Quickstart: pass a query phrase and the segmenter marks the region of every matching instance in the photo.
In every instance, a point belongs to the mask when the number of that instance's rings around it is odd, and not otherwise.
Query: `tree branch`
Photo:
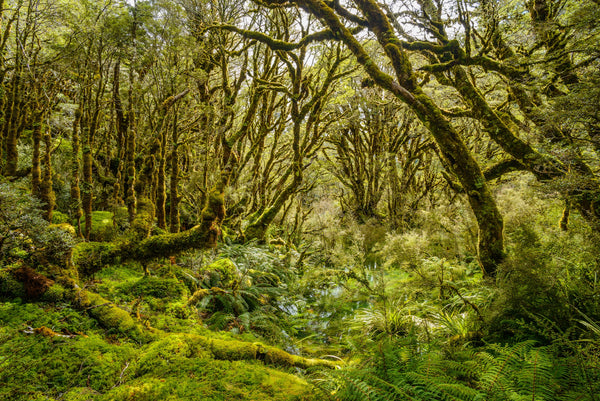
[[[203,30],[206,31],[215,29],[224,30],[237,33],[248,39],[255,40],[265,44],[273,50],[278,50],[289,51],[297,49],[314,42],[319,42],[327,40],[336,40],[338,39],[333,31],[328,29],[316,32],[305,36],[297,42],[289,42],[273,38],[266,34],[257,31],[247,30],[231,25],[224,24],[209,26]],[[363,28],[359,26],[351,30],[353,34],[360,32]]]

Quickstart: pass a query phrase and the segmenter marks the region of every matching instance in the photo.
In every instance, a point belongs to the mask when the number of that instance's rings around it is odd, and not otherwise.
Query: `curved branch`
[[[215,25],[207,27],[204,31],[215,29],[224,30],[239,34],[248,39],[255,40],[265,44],[273,50],[278,50],[289,51],[297,49],[314,42],[319,42],[327,40],[337,40],[338,38],[332,30],[323,30],[305,36],[297,42],[289,42],[273,38],[266,34],[257,31],[247,30],[231,25],[224,24],[222,25]],[[352,30],[353,33],[357,33],[361,31],[363,27],[357,27]]]

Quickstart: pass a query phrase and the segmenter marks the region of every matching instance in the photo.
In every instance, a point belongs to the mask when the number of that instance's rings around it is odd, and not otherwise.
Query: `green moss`
[[[77,235],[76,234],[76,231],[73,225],[70,224],[66,222],[61,222],[63,223],[50,224],[47,229],[59,229],[68,233],[73,236]]]
[[[61,398],[65,401],[86,401],[90,400],[95,399],[100,395],[100,393],[91,388],[87,387],[76,387],[68,390],[66,394]]]
[[[92,221],[90,235],[90,241],[109,241],[113,239],[117,233],[117,229],[113,223],[113,213],[109,211],[92,211]],[[82,230],[86,231],[85,230],[85,221],[82,226]]]
[[[137,207],[137,212],[134,220],[131,225],[131,231],[136,239],[143,239],[147,238],[150,234],[153,225],[154,219],[154,207],[151,202],[146,199],[142,198],[138,200]]]
[[[134,281],[138,280],[143,277],[143,272],[138,263],[123,263],[125,264],[111,265],[107,266],[95,275],[95,277],[103,282],[110,281],[114,283],[122,283],[125,281]]]
[[[84,242],[77,245],[73,250],[72,259],[73,263],[77,268],[80,274],[84,276],[88,276],[93,274],[106,265],[114,263],[116,258],[123,252],[119,244],[110,243],[88,242]]]
[[[207,284],[214,287],[229,288],[233,288],[239,280],[239,275],[237,267],[230,259],[224,258],[225,259],[220,259],[200,269],[200,273],[204,275],[207,280]]]
[[[210,342],[210,349],[215,358],[227,360],[252,360],[256,359],[259,348],[257,345],[249,342],[231,341],[212,339]]]
[[[105,395],[110,400],[148,399],[201,400],[285,400],[300,399],[304,396],[308,397],[308,387],[305,382],[293,376],[267,368],[256,362],[244,362],[240,360],[253,359],[257,348],[256,344],[207,338],[202,336],[175,334],[166,337],[150,345],[139,360],[135,374],[138,379],[126,386]],[[215,360],[211,358],[217,355],[227,360]],[[154,377],[160,377],[164,380],[154,381]],[[285,388],[285,392],[280,391]]]
[[[54,224],[58,224],[69,223],[69,217],[68,215],[57,210],[53,211],[52,219],[52,223]]]
[[[225,216],[224,203],[224,193],[214,190],[213,190],[208,194],[208,199],[207,206],[203,209],[202,214],[202,220],[213,220],[216,218],[221,219]]]
[[[309,387],[306,382],[291,375],[266,368],[258,364],[241,362],[218,361],[207,359],[192,358],[180,363],[175,363],[169,371],[154,372],[155,377],[147,375],[129,382],[103,395],[100,400],[120,401],[131,400],[145,401],[164,400],[187,400],[218,401],[241,400],[263,401],[306,400],[315,399],[310,396]]]
[[[21,282],[17,281],[9,269],[0,269],[0,297],[9,299],[14,298],[23,298],[25,295],[25,288]]]
[[[190,318],[192,313],[190,309],[190,308],[187,307],[185,303],[176,303],[169,305],[166,310],[166,314],[177,319],[186,319]]]
[[[278,348],[259,344],[258,345],[259,350],[258,353],[263,356],[266,363],[274,365],[283,366],[293,366],[295,361],[292,355]]]
[[[210,353],[204,350],[204,342],[199,341],[186,334],[171,334],[151,344],[140,359],[137,365],[136,376],[142,376],[148,373],[159,370],[164,370],[168,367],[179,361],[193,357],[209,357]]]
[[[149,276],[144,276],[136,282],[122,286],[121,289],[135,296],[148,296],[163,299],[180,299],[186,292],[186,287],[176,279],[170,278],[164,278]]]
[[[76,401],[93,399],[110,401],[127,400],[248,400],[265,401],[310,400],[310,388],[306,382],[292,375],[275,370],[256,360],[259,348],[269,363],[294,359],[281,350],[256,343],[234,340],[231,335],[206,332],[207,336],[181,333],[164,335],[143,347],[130,343],[109,342],[98,333],[104,333],[86,314],[69,308],[30,304],[0,303],[0,320],[6,323],[0,327],[0,360],[2,364],[0,371],[0,399],[60,399]],[[89,315],[105,308],[103,298],[95,294],[83,292],[81,296]],[[24,322],[33,327],[50,327],[53,333],[74,333],[73,338],[23,333]],[[107,315],[114,315],[114,310],[109,313],[102,312],[103,321],[109,321]],[[125,317],[117,315],[117,321]]]
[[[127,207],[121,206],[122,207],[118,207],[114,208],[113,217],[113,223],[116,228],[120,230],[124,230],[125,228],[129,227],[128,215],[128,211]]]
[[[0,321],[3,322],[3,327],[18,329],[22,329],[24,322],[31,327],[42,327],[40,326],[52,327],[55,332],[68,331],[74,333],[80,333],[97,331],[98,327],[97,323],[88,317],[71,308],[63,306],[59,309],[56,309],[40,304],[27,303],[23,304],[14,301],[12,302],[0,303]]]
[[[83,306],[93,318],[97,320],[102,326],[106,328],[128,336],[136,341],[147,342],[153,338],[153,335],[138,324],[129,313],[97,294],[86,291],[81,291],[80,296]]]
[[[109,393],[109,396],[106,395],[101,399],[118,401],[120,400],[127,401],[142,401],[167,400],[176,400],[178,399],[170,395],[169,389],[163,379],[157,379],[149,378],[142,381],[138,381],[134,384],[129,384],[121,387]]]
[[[79,400],[90,399],[89,395],[107,391],[117,383],[124,367],[133,362],[138,351],[132,344],[117,345],[108,343],[98,335],[99,331],[96,322],[83,314],[63,305],[59,308],[54,308],[47,305],[8,303],[0,303],[0,319],[3,323],[0,329],[0,360],[2,364],[0,371],[0,399],[14,400],[55,399],[68,391],[68,395],[61,399]],[[46,337],[40,334],[25,333],[23,329],[28,326],[38,328],[45,327],[52,328],[52,333],[71,334],[72,338],[52,336]],[[127,379],[127,370],[122,377]]]
[[[54,303],[63,301],[66,297],[67,291],[61,284],[55,283],[49,287],[47,291],[42,295],[42,300],[50,302],[54,302]]]

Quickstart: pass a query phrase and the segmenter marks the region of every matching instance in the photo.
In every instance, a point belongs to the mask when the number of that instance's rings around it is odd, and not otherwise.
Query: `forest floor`
[[[312,400],[310,386],[302,377],[303,369],[291,366],[293,356],[263,344],[250,334],[238,335],[227,332],[213,332],[203,327],[198,316],[192,316],[183,305],[189,294],[184,286],[174,278],[144,276],[138,266],[110,266],[95,276],[86,289],[97,293],[124,309],[152,334],[149,341],[140,341],[124,335],[116,329],[103,327],[85,310],[77,309],[63,300],[60,291],[47,292],[39,302],[24,302],[17,298],[0,303],[0,383],[0,399],[11,400],[249,400]]]

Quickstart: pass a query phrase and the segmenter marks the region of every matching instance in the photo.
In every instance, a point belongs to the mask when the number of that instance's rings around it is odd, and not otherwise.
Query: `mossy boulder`
[[[178,299],[183,297],[187,291],[185,286],[176,279],[172,278],[164,278],[149,276],[144,276],[136,282],[122,286],[121,290],[135,296],[147,296],[162,299]]]
[[[222,258],[200,269],[199,273],[204,277],[205,284],[211,287],[228,288],[235,288],[239,282],[240,276],[238,269],[234,262],[227,258]]]

